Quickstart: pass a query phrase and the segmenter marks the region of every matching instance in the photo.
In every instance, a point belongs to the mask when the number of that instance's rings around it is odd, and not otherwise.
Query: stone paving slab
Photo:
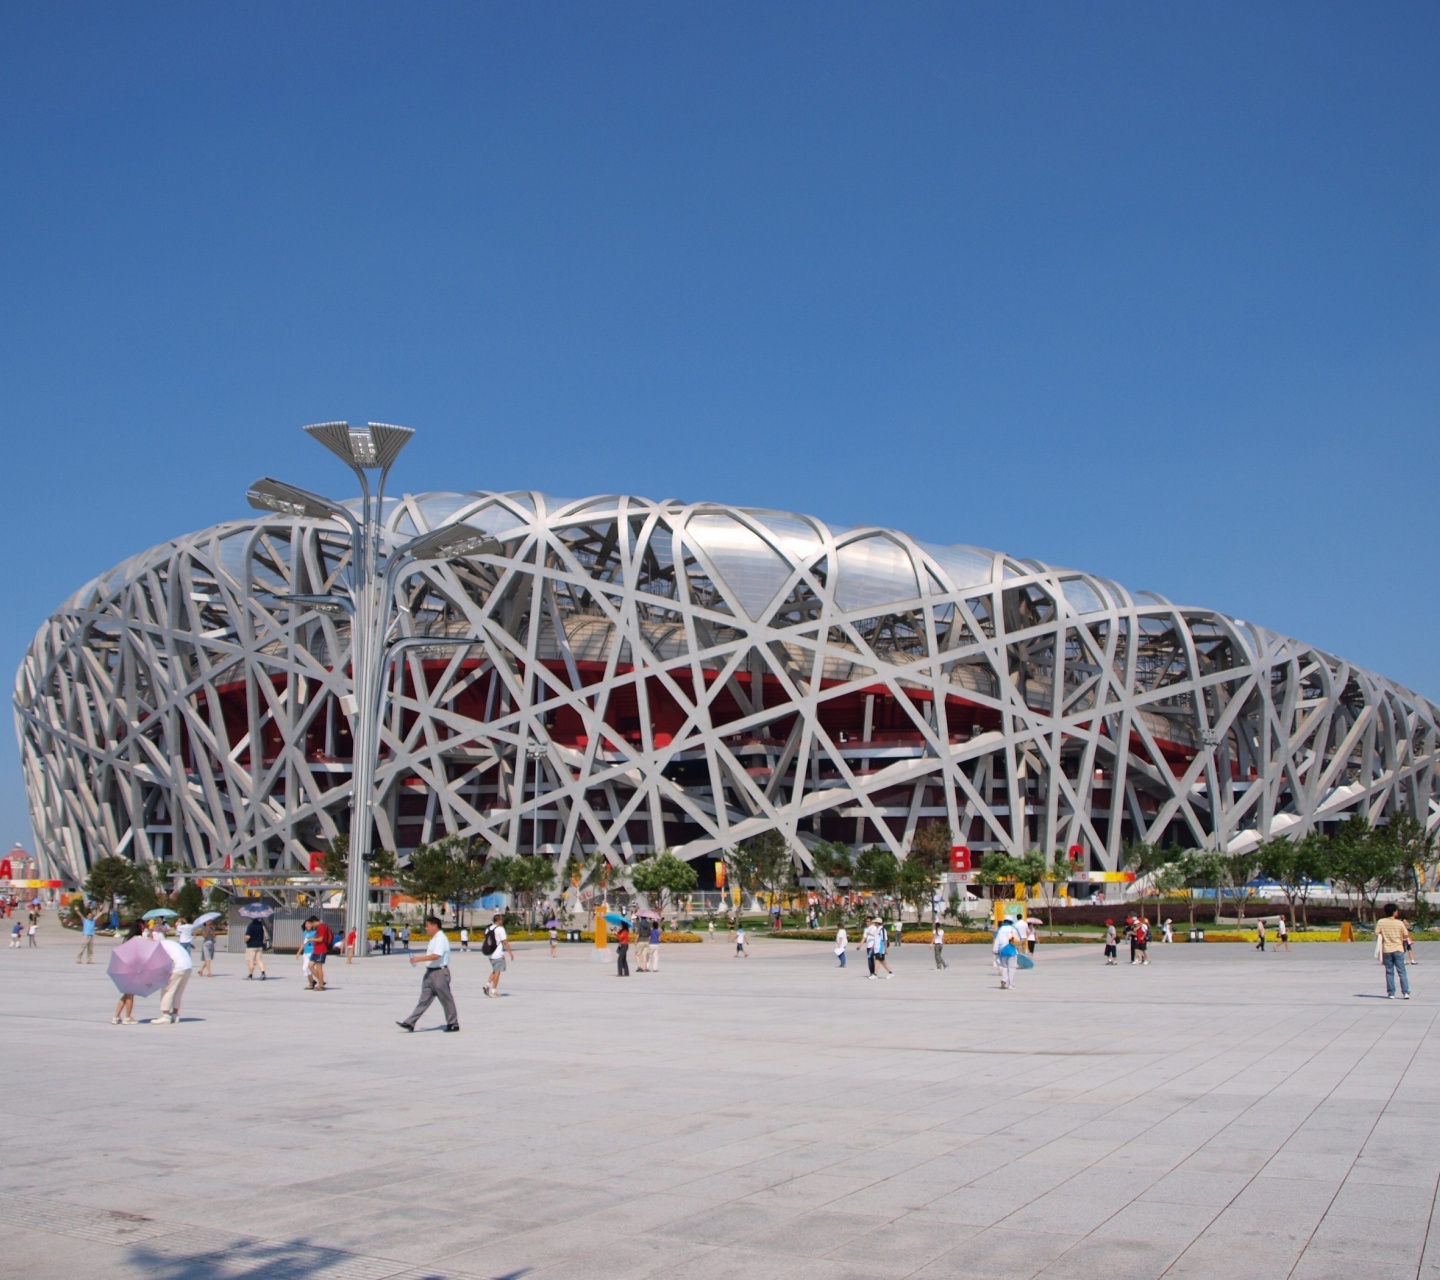
[[[1440,1078],[1434,1062],[1439,1001],[1425,986],[1440,947],[1423,945],[1411,1002],[1384,1001],[1380,972],[1363,945],[1309,946],[1269,956],[1241,946],[1160,946],[1151,967],[1103,967],[1096,947],[1045,947],[1015,992],[998,991],[983,948],[950,947],[951,969],[937,973],[926,947],[902,948],[895,980],[870,982],[859,965],[837,970],[826,944],[754,941],[752,959],[736,961],[724,943],[666,947],[660,972],[620,980],[585,947],[522,946],[497,1001],[479,997],[484,957],[455,955],[462,1033],[439,1035],[438,1013],[413,1036],[392,1025],[411,1008],[420,976],[398,957],[331,966],[331,991],[306,993],[294,960],[274,956],[267,982],[244,982],[238,957],[220,956],[215,980],[192,979],[180,1025],[110,1026],[114,996],[101,963],[77,968],[72,940],[48,923],[38,949],[8,950],[0,965],[8,1118],[0,1171],[0,1275],[170,1278],[330,1277],[334,1280],[641,1280],[645,1277],[966,1280],[1378,1275],[1440,1280]]]

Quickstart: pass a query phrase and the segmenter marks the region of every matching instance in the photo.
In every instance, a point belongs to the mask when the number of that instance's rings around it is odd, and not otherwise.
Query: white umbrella
[[[221,918],[221,913],[217,911],[211,911],[198,916],[193,923],[197,927],[202,926],[211,921]]]

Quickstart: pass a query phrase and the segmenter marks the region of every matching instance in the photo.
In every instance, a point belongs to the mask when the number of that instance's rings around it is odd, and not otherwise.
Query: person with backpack
[[[487,929],[481,945],[481,952],[489,958],[491,967],[490,976],[481,989],[487,997],[497,998],[501,976],[507,967],[507,957],[513,961],[514,957],[503,922],[503,913],[496,913],[493,918],[493,923]]]

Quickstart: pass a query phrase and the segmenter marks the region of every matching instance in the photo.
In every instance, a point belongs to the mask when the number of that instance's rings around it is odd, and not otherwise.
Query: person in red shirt
[[[333,945],[334,936],[329,926],[317,917],[312,917],[304,923],[307,929],[313,926],[315,930],[311,954],[311,972],[314,977],[317,991],[325,989],[325,961]]]

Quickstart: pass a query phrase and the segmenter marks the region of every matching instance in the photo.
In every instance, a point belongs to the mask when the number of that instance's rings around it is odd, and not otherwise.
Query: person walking
[[[20,921],[16,920],[12,927],[11,934],[10,948],[15,949],[21,947],[22,925]]]
[[[263,957],[266,939],[265,927],[261,919],[250,919],[247,924],[245,932],[245,956],[247,969],[246,980],[253,980],[258,969],[261,981],[267,979]]]
[[[659,972],[659,953],[661,942],[661,931],[660,922],[658,918],[651,923],[649,935],[649,948],[648,952],[649,972]]]
[[[735,957],[748,958],[748,952],[746,936],[743,924],[737,924],[735,931],[736,944],[735,949]]]
[[[621,924],[616,937],[617,977],[630,976],[628,961],[628,953],[630,941],[630,931],[628,925]]]
[[[1262,918],[1257,920],[1256,929],[1256,934],[1257,940],[1255,944],[1255,949],[1263,953],[1266,948],[1266,940],[1267,938],[1265,920]]]
[[[353,928],[346,934],[346,943],[345,947],[347,964],[353,964],[356,952],[357,942],[357,930]]]
[[[878,926],[876,936],[875,963],[885,969],[887,980],[893,978],[894,974],[890,967],[886,958],[889,944],[889,937],[887,928],[882,920],[877,922]]]
[[[119,998],[111,1021],[113,1025],[126,1024],[134,1025],[137,1021],[134,1016],[134,1005],[135,995],[131,993],[124,993]],[[143,935],[144,929],[141,921],[136,921],[131,924],[125,940],[128,941]]]
[[[191,954],[193,962],[194,925],[185,917],[180,917],[176,923],[176,942]]]
[[[862,939],[865,952],[869,979],[877,980],[878,976],[875,971],[875,952],[878,936],[878,919],[871,918],[867,923],[862,935]]]
[[[299,957],[302,974],[306,980],[306,990],[315,989],[315,980],[311,966],[311,959],[315,936],[312,917],[304,922]]]
[[[173,1024],[179,1022],[181,1001],[194,967],[190,950],[176,940],[162,936],[159,940],[172,961],[174,967],[162,992],[159,1016],[151,1020],[152,1024],[165,1023]]]
[[[837,929],[834,952],[838,960],[838,967],[845,968],[847,959],[848,943],[848,935],[842,923]]]
[[[1148,956],[1148,945],[1150,938],[1150,928],[1147,920],[1143,916],[1136,922],[1135,931],[1134,948],[1139,957],[1139,963],[1143,966],[1148,966],[1150,962]]]
[[[637,965],[637,972],[648,972],[649,945],[648,938],[648,930],[644,924],[637,919],[635,944]]]
[[[81,922],[82,944],[76,958],[76,963],[93,963],[94,940],[96,935],[98,909],[83,914]]]
[[[213,965],[216,943],[216,935],[213,923],[207,921],[199,930],[197,942],[200,950],[201,963],[198,969],[198,976],[213,977]]]
[[[1022,925],[1025,944],[1028,955],[1034,956],[1038,943],[1038,936],[1036,924],[1036,920],[1027,916],[1021,923]]]
[[[28,948],[38,948],[37,934],[38,932],[38,917],[35,913],[31,913],[31,922],[27,928]]]
[[[1397,975],[1403,1000],[1410,1000],[1410,989],[1405,956],[1406,944],[1410,939],[1409,931],[1404,921],[1398,917],[1396,903],[1386,905],[1382,919],[1375,926],[1378,950],[1384,965],[1387,999],[1395,999]]]
[[[459,932],[459,936],[460,946],[462,953],[468,953],[470,937],[468,927],[462,927]]]
[[[1173,943],[1173,923],[1171,918],[1166,918],[1163,924],[1162,933],[1162,942],[1167,945]]]
[[[1109,966],[1118,964],[1117,931],[1113,919],[1107,919],[1104,949],[1105,964]]]
[[[394,936],[394,931],[391,925],[387,923],[382,929],[381,938],[381,955],[389,955],[392,953]]]
[[[945,942],[945,934],[943,928],[938,921],[934,923],[932,934],[932,944],[936,968],[939,970],[948,968],[948,963],[943,956],[943,950]]]
[[[1277,918],[1276,941],[1276,950],[1290,951],[1288,939],[1288,925],[1283,915]]]
[[[552,918],[548,926],[549,953],[552,958],[558,954],[558,922]]]
[[[308,923],[313,929],[310,972],[314,980],[314,989],[324,991],[326,983],[325,965],[332,948],[334,939],[332,930],[321,918],[313,917]]]
[[[398,940],[402,948],[405,955],[410,956],[411,952],[410,941],[411,943],[411,932],[408,925],[403,925],[399,932]]]
[[[498,997],[498,989],[501,977],[507,967],[507,957],[513,961],[514,956],[503,921],[503,913],[496,913],[482,943],[481,951],[489,957],[491,969],[487,982],[482,988],[487,997]]]
[[[436,916],[426,916],[425,928],[430,941],[424,953],[411,956],[409,964],[425,964],[420,997],[415,1008],[406,1019],[398,1021],[396,1025],[413,1034],[417,1022],[435,1000],[439,1000],[446,1020],[444,1028],[445,1032],[458,1032],[460,1028],[450,982],[450,943],[442,928],[442,921]]]
[[[1015,922],[1006,917],[997,928],[992,939],[992,953],[996,967],[1000,971],[1000,989],[1010,989],[1014,986],[1020,946],[1024,943]]]

